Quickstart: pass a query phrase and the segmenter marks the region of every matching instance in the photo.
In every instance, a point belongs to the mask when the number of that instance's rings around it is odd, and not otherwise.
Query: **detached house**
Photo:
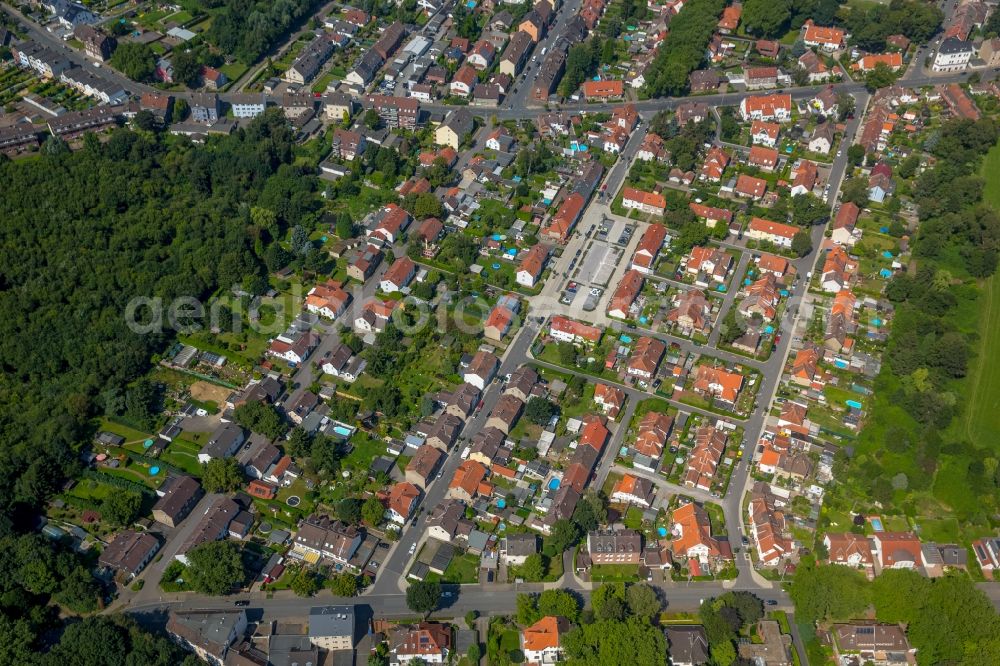
[[[474,460],[465,460],[459,465],[449,486],[448,497],[470,502],[478,496],[483,495],[489,497],[492,493],[492,487],[486,480],[488,470],[481,462]]]
[[[818,47],[825,51],[832,52],[842,49],[845,45],[845,32],[838,28],[817,26],[810,18],[803,25],[804,30],[803,41],[807,47]]]
[[[701,332],[707,329],[709,322],[710,305],[706,297],[701,291],[692,289],[680,293],[673,299],[673,307],[668,313],[666,319],[669,323],[676,325],[683,333],[688,334],[695,332]]]
[[[420,496],[420,490],[414,484],[407,482],[399,482],[391,487],[387,500],[387,506],[386,517],[392,521],[401,525],[406,522],[416,506]]]
[[[542,665],[554,664],[563,661],[563,651],[561,645],[561,637],[569,632],[570,626],[569,622],[565,617],[546,616],[524,629],[521,634],[521,645],[526,663]]]
[[[478,70],[486,70],[491,66],[496,56],[496,48],[493,43],[486,39],[480,39],[472,48],[465,61]]]
[[[443,124],[438,127],[435,132],[435,141],[436,145],[449,146],[457,151],[468,135],[472,133],[475,124],[471,113],[464,109],[459,109],[450,113]]]
[[[626,473],[615,485],[610,496],[611,501],[626,504],[633,504],[648,508],[652,505],[655,495],[654,485],[647,479]]]
[[[759,200],[763,198],[767,190],[768,184],[766,180],[754,177],[747,174],[740,174],[737,179],[734,190],[733,190],[736,195],[749,198],[755,200]]]
[[[313,287],[308,293],[305,302],[306,309],[311,313],[319,315],[328,319],[335,319],[342,314],[351,299],[350,295],[344,290],[339,282],[331,280]]]
[[[449,85],[450,94],[462,97],[466,97],[470,96],[475,85],[478,80],[478,76],[475,68],[470,65],[463,65],[455,74]]]
[[[433,664],[444,664],[449,662],[449,656],[452,652],[452,632],[451,627],[445,624],[428,622],[422,622],[416,626],[399,626],[390,631],[388,638],[392,664],[400,666],[412,663]]]
[[[630,377],[649,382],[655,375],[661,361],[666,352],[666,345],[658,339],[644,336],[638,339],[629,360],[626,372]]]
[[[776,144],[780,130],[780,125],[774,123],[756,120],[751,123],[751,140],[753,144],[758,144],[773,148]]]
[[[747,163],[764,171],[769,172],[773,171],[778,163],[779,156],[777,150],[763,146],[755,145],[750,148]]]
[[[463,378],[465,382],[474,386],[481,391],[485,390],[486,385],[492,381],[499,367],[499,361],[493,353],[485,351],[479,351],[473,357],[467,368],[465,369]]]
[[[870,579],[873,575],[873,568],[872,545],[866,536],[848,532],[843,533],[827,533],[823,539],[823,543],[828,553],[828,563],[836,564],[864,570]]]
[[[409,285],[416,273],[416,266],[414,262],[406,256],[402,256],[396,260],[384,275],[380,283],[380,290],[386,293],[395,293],[400,291]]]
[[[740,114],[743,121],[758,120],[784,122],[791,119],[792,107],[791,94],[784,94],[762,95],[746,97],[740,102]]]
[[[233,456],[246,439],[246,432],[237,425],[232,423],[222,423],[212,434],[207,442],[198,453],[198,461],[203,464],[218,458],[227,458]]]
[[[719,541],[712,536],[710,520],[706,510],[692,501],[674,510],[671,516],[671,549],[675,557],[682,562],[693,563],[705,573],[712,573],[712,564],[722,559],[722,552]]]
[[[920,539],[912,532],[876,532],[871,537],[874,559],[879,571],[886,569],[915,569],[919,571],[924,564]]]
[[[614,419],[620,411],[624,404],[626,399],[626,393],[621,389],[607,384],[599,383],[595,385],[594,397],[594,401],[610,419]]]
[[[521,262],[516,275],[516,282],[521,285],[529,288],[533,288],[542,274],[550,252],[549,248],[542,244],[536,244],[529,250],[522,254]]]

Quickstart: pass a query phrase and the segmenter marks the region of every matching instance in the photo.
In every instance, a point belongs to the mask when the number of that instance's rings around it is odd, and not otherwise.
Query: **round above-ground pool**
[[[149,473],[152,476],[156,476],[159,472],[160,470],[158,466],[154,466],[150,468]]]
[[[154,443],[152,439],[146,439],[143,444],[143,448],[146,449],[150,448],[153,444]]]
[[[666,536],[667,534],[667,529],[664,527],[659,527],[658,526],[657,531],[658,534],[661,538]]]
[[[555,491],[559,489],[561,482],[559,478],[553,478],[549,481],[548,486],[550,490]]]
[[[291,496],[286,499],[286,504],[291,507],[295,507],[299,505],[301,501],[298,496]]]

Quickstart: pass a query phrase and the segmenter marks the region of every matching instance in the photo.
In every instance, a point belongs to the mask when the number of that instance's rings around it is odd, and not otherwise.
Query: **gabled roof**
[[[799,228],[791,225],[771,221],[757,217],[753,217],[748,228],[749,230],[756,231],[767,234],[792,239],[799,230]]]
[[[480,488],[480,485],[486,478],[488,470],[483,464],[475,460],[465,460],[459,465],[449,486],[450,489],[461,489],[471,497],[477,496]]]
[[[609,303],[608,310],[610,312],[617,310],[627,313],[632,303],[641,291],[644,280],[640,272],[631,268],[623,276],[611,298]]]
[[[565,617],[547,616],[542,618],[534,624],[524,629],[522,633],[524,650],[541,651],[560,647],[560,637],[569,631],[569,622]]]
[[[411,483],[403,482],[398,482],[390,490],[388,498],[388,507],[403,517],[409,516],[420,494],[419,489]]]

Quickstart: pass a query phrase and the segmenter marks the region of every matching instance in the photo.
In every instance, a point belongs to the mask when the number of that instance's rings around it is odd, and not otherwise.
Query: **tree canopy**
[[[202,484],[207,492],[233,492],[242,485],[243,479],[242,469],[234,457],[228,458],[215,458],[202,465]]]
[[[233,55],[243,63],[253,63],[276,46],[295,24],[312,15],[321,3],[317,0],[278,0],[271,2],[264,0],[201,0],[205,6],[217,9],[213,14],[213,22],[204,37],[222,51]]]
[[[219,595],[227,593],[243,582],[245,575],[240,548],[235,542],[225,540],[207,542],[194,547],[187,552],[188,565],[183,577],[193,590],[206,594]]]
[[[583,666],[604,666],[608,664],[628,664],[638,666],[664,666],[667,662],[666,643],[662,629],[650,625],[637,618],[630,618],[624,621],[614,620],[599,620],[593,623],[579,626],[567,633],[563,640],[563,646],[570,661]]]
[[[725,0],[693,0],[685,4],[683,11],[671,20],[669,33],[659,49],[655,59],[646,73],[646,82],[645,91],[652,97],[682,94],[687,88],[689,74],[701,64],[709,41],[716,28],[722,10],[726,4]]]
[[[409,609],[414,612],[422,614],[428,614],[437,609],[440,603],[442,592],[440,584],[436,582],[424,581],[417,581],[409,584],[406,594],[406,602]]]

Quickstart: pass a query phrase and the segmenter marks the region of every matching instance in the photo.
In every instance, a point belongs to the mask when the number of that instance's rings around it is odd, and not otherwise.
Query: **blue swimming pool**
[[[881,532],[885,530],[884,529],[881,519],[878,517],[873,517],[869,519],[872,526],[872,529],[877,532]]]
[[[353,433],[353,429],[343,426],[338,425],[333,428],[334,433],[342,437],[350,437]]]
[[[620,341],[624,343],[630,343],[632,342],[632,338],[626,334],[622,334],[620,337]]]
[[[861,409],[863,404],[858,401],[852,400],[846,400],[845,402],[848,406],[857,409]]]
[[[667,529],[664,527],[657,527],[657,532],[660,537],[665,537],[667,534]]]
[[[550,490],[555,491],[559,489],[561,482],[559,478],[553,478],[549,481],[548,486]]]

